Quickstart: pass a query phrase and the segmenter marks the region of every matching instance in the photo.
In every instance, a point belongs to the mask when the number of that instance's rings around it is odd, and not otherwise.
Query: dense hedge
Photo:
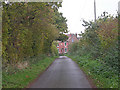
[[[3,68],[8,68],[9,65],[16,65],[16,63],[21,62],[26,59],[43,55],[49,56],[53,55],[57,55],[56,48],[53,44],[54,44],[53,41],[58,39],[59,34],[67,32],[67,29],[66,18],[63,17],[61,13],[58,12],[58,8],[61,7],[61,3],[57,4],[58,3],[41,3],[27,2],[29,3],[21,2],[12,3],[8,3],[8,4],[3,3],[3,12],[2,21],[3,19],[2,26],[2,50],[3,64]]]
[[[78,63],[83,71],[93,79],[95,84],[98,88],[118,88],[119,82],[119,76],[117,75],[120,75],[119,71],[118,56],[118,17],[106,16],[104,12],[104,15],[98,18],[96,22],[96,23],[92,21],[88,22],[84,20],[83,22],[84,22],[83,26],[87,27],[86,28],[84,33],[80,34],[81,38],[79,42],[74,43],[69,46],[69,53],[68,53],[70,57]]]
[[[83,22],[85,23],[82,25],[86,27],[85,32],[81,34],[81,38],[79,42],[77,43],[73,43],[69,48],[69,52],[70,50],[69,54],[72,55],[76,55],[80,56],[85,55],[91,54],[90,55],[93,60],[97,60],[106,65],[109,66],[114,69],[114,71],[118,73],[119,68],[118,67],[118,18],[117,16],[115,17],[107,15],[103,15],[97,19],[96,23],[92,21],[88,22],[84,20]]]
[[[107,65],[106,65],[102,63],[98,60],[92,60],[90,55],[88,54],[80,56],[74,56],[76,55],[72,56],[67,56],[73,59],[71,60],[74,60],[86,74],[88,77],[89,75],[89,80],[90,78],[92,82],[95,87],[100,88],[119,88],[119,83],[118,72],[115,72],[115,70]]]

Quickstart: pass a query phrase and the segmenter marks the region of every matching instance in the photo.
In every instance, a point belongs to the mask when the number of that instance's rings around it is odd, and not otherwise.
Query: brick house
[[[77,37],[77,34],[67,34],[68,38],[68,40],[64,42],[58,41],[57,40],[58,44],[57,46],[58,52],[59,54],[63,54],[68,52],[68,47],[71,43],[76,42],[78,42],[79,41]]]

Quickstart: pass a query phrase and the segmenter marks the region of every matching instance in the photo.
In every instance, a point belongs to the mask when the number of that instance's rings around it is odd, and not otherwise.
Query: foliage
[[[64,17],[63,17],[62,13],[60,13],[56,12],[56,9],[55,11],[55,15],[54,20],[55,20],[54,23],[59,30],[59,32],[63,34],[64,33],[68,33],[68,29],[67,31],[68,28],[67,25],[66,21],[67,23],[67,19]]]
[[[2,44],[3,48],[2,52],[3,62],[3,68],[7,67],[9,64],[13,66],[17,63],[27,59],[27,58],[32,57],[43,55],[51,55],[52,52],[54,52],[56,51],[52,49],[56,47],[52,44],[53,41],[57,39],[60,33],[67,32],[67,27],[66,20],[62,15],[62,14],[58,12],[58,9],[61,5],[61,3],[57,4],[58,3],[41,3],[27,2],[29,3],[21,2],[13,2],[15,3],[11,3],[7,4],[3,3],[3,12],[2,10],[3,15],[2,20],[3,18],[2,29]],[[52,7],[55,5],[56,5],[56,7]],[[57,22],[58,21],[60,22]]]
[[[68,36],[64,34],[59,34],[59,36],[56,40],[64,42],[65,41],[68,39]]]
[[[58,56],[58,50],[56,46],[57,46],[57,42],[53,41],[55,42],[52,42],[51,50],[52,52],[52,56]]]
[[[78,44],[77,42],[77,46],[75,45],[73,45],[68,49],[72,49],[70,53],[75,52],[77,52],[73,54],[82,55],[87,54],[91,54],[91,57],[94,59],[100,58],[101,60],[102,61],[108,65],[110,65],[112,67],[116,68],[118,71],[118,63],[117,65],[118,59],[118,18],[115,18],[111,16],[105,16],[103,15],[102,17],[99,17],[96,23],[91,21],[90,22],[84,21],[82,21],[86,24],[83,24],[86,28],[84,33],[81,34],[82,38]],[[104,16],[104,19],[103,17]]]
[[[91,61],[92,62],[97,61],[103,64],[104,65],[99,67],[105,67],[106,67],[105,69],[103,68],[101,71],[101,68],[98,68],[98,71],[100,71],[99,75],[105,72],[107,72],[106,68],[111,68],[112,72],[112,74],[106,73],[106,76],[112,77],[115,73],[117,75],[119,74],[118,61],[118,17],[115,17],[108,15],[107,16],[105,11],[102,16],[98,18],[96,22],[91,21],[87,22],[88,21],[83,20],[84,24],[82,25],[85,26],[85,32],[81,34],[80,34],[82,38],[81,37],[80,41],[69,46],[69,55],[79,56],[90,55]],[[97,68],[93,64],[92,68],[94,67],[96,71]],[[88,61],[84,62],[87,64],[91,63]],[[81,62],[80,62],[81,66],[85,64]],[[114,84],[112,81],[110,82]],[[97,73],[97,71],[94,72]],[[93,60],[95,61],[92,61]],[[110,75],[112,76],[109,76]]]
[[[114,70],[114,69],[99,61],[99,59],[97,60],[92,60],[90,55],[84,55],[80,56],[67,56],[71,58],[75,61],[75,62],[79,64],[80,67],[87,75],[88,76],[92,79],[90,80],[94,80],[93,83],[95,85],[97,86],[95,87],[102,88],[118,88],[119,79],[118,78],[118,74],[117,74],[118,72]]]

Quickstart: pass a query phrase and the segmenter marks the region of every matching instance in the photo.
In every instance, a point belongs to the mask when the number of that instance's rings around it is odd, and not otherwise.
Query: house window
[[[67,52],[67,48],[65,48],[65,52]]]
[[[65,41],[65,45],[66,47],[66,43]]]
[[[59,52],[59,47],[58,49],[58,54]]]

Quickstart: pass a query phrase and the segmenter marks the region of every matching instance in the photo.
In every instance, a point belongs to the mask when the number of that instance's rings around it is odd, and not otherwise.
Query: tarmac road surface
[[[65,56],[60,56],[60,57],[56,59],[53,63],[45,72],[41,74],[39,78],[33,83],[31,84],[29,88],[92,88],[90,84],[83,73],[80,69],[76,63],[69,58]]]

